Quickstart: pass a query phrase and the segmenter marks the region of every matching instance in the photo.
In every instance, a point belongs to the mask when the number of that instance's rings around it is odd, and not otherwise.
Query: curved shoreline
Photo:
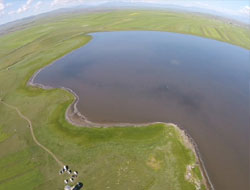
[[[204,181],[203,181],[205,185],[208,190],[215,190],[215,189],[210,179],[200,152],[197,145],[194,140],[187,132],[183,127],[177,126],[177,125],[173,123],[159,122],[137,123],[96,123],[91,121],[87,119],[87,117],[80,113],[80,112],[77,108],[77,104],[79,101],[79,97],[72,89],[64,87],[60,87],[58,88],[69,92],[74,95],[74,100],[68,107],[65,113],[65,117],[68,122],[73,125],[77,127],[101,128],[120,127],[146,127],[150,125],[158,124],[162,124],[166,126],[171,126],[175,128],[179,131],[182,138],[183,142],[187,148],[191,149],[191,151],[195,154],[196,160],[201,170],[201,174],[203,178]],[[47,90],[48,89],[55,89],[55,87],[45,85],[38,83],[34,83],[34,80],[37,75],[44,69],[48,67],[53,64],[56,60],[35,72],[29,80],[27,84],[27,85],[40,88]]]
[[[173,123],[159,122],[137,123],[96,123],[89,120],[83,115],[80,112],[77,108],[77,104],[79,100],[79,96],[71,89],[69,88],[61,87],[61,89],[63,89],[73,94],[75,99],[68,107],[65,113],[65,117],[68,122],[75,126],[82,127],[99,128],[120,127],[146,127],[150,125],[158,124],[162,124],[166,126],[171,126],[177,129],[180,133],[185,145],[194,153],[201,170],[201,174],[203,177],[205,186],[206,185],[207,190],[215,190],[215,189],[210,179],[200,152],[197,145],[194,140],[187,132],[184,128],[177,125]],[[48,88],[54,88],[49,86],[48,86]],[[43,84],[39,84],[37,85],[41,85]],[[77,121],[77,119],[79,120],[81,121]]]

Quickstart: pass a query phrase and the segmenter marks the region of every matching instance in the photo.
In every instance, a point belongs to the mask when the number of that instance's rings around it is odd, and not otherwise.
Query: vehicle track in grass
[[[116,126],[119,127],[126,127],[130,126],[139,127],[143,127],[154,124],[158,124],[160,123],[166,125],[170,125],[180,130],[182,138],[185,140],[184,144],[193,151],[196,156],[198,162],[202,171],[203,178],[205,179],[205,184],[206,188],[210,190],[214,190],[213,184],[211,182],[204,165],[203,160],[202,160],[196,144],[195,144],[193,140],[184,130],[180,128],[176,125],[171,123],[155,122],[151,122],[153,123],[133,124],[121,124]],[[29,118],[22,114],[22,112],[16,107],[5,102],[0,98],[0,103],[1,103],[10,108],[15,110],[21,118],[28,122],[31,134],[34,141],[37,145],[53,157],[53,159],[57,162],[60,167],[63,167],[65,164],[56,157],[56,155],[38,141],[34,133],[32,123]],[[99,127],[103,128],[110,127],[112,126],[109,124],[103,124],[91,123],[93,122],[87,120],[87,118],[84,118],[87,122],[85,127],[95,127],[99,128]],[[73,105],[76,103],[77,97],[74,98],[76,98],[74,102],[72,103]],[[73,124],[76,124],[71,122],[68,118],[66,120]],[[68,90],[69,92],[69,89],[63,88],[64,90]],[[67,109],[66,114],[68,111]]]
[[[1,99],[0,98],[0,102],[7,107],[11,109],[14,109],[18,114],[21,118],[28,122],[29,127],[31,134],[33,140],[36,144],[38,146],[46,152],[57,162],[60,167],[63,167],[64,166],[63,162],[59,160],[55,154],[46,147],[39,142],[36,137],[34,133],[33,126],[31,121],[27,116],[23,115],[21,111],[16,107],[5,102]]]

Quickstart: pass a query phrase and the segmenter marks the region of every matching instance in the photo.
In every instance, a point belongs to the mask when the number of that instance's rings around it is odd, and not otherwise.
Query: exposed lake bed
[[[93,40],[83,47],[76,50],[60,59],[40,72],[35,79],[35,82],[54,87],[66,87],[72,89],[79,97],[77,109],[91,121],[103,123],[140,123],[161,121],[162,122],[172,122],[186,129],[198,145],[212,181],[220,190],[220,184],[226,185],[229,180],[234,180],[233,187],[244,187],[248,172],[248,144],[249,131],[248,126],[248,82],[247,78],[249,59],[249,51],[235,46],[215,41],[192,36],[162,32],[106,32],[92,34]],[[231,168],[229,172],[224,168]]]

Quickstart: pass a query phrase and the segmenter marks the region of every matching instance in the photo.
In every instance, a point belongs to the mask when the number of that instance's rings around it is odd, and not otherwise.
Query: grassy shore
[[[162,124],[157,124],[142,128],[129,127],[125,128],[103,128],[97,129],[76,127],[66,122],[64,114],[67,108],[74,100],[73,94],[61,89],[44,90],[39,88],[25,85],[36,71],[73,50],[87,43],[91,40],[89,32],[131,30],[155,30],[182,33],[201,36],[226,42],[250,49],[250,41],[249,30],[204,17],[189,14],[158,11],[112,11],[83,14],[77,13],[70,15],[57,16],[53,18],[37,20],[30,27],[4,35],[0,37],[0,97],[6,102],[19,108],[20,111],[32,121],[35,134],[40,143],[47,147],[63,161],[79,171],[79,180],[84,182],[86,190],[111,189],[119,190],[124,189],[138,190],[143,189],[183,189],[187,190],[195,189],[198,182],[205,189],[203,178],[194,153],[184,143],[179,130],[171,126],[166,127]],[[33,141],[26,121],[19,117],[15,111],[1,104],[0,106],[0,189],[63,189],[63,176],[58,176],[59,167],[51,157],[36,145]],[[191,170],[191,180],[185,177],[190,166],[194,166]]]

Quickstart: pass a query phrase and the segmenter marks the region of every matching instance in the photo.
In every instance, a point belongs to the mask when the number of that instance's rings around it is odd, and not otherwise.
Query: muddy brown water
[[[63,86],[70,88],[79,95],[80,100],[77,106],[81,113],[92,121],[105,123],[109,122],[125,122],[133,123],[161,121],[174,123],[186,129],[198,145],[207,170],[213,184],[217,190],[249,190],[249,135],[250,131],[249,110],[249,91],[250,61],[249,50],[225,43],[193,36],[163,32],[128,31],[126,32],[106,32],[89,34],[94,37],[88,44],[63,57],[50,66],[41,71],[36,77],[34,82],[55,87]]]

